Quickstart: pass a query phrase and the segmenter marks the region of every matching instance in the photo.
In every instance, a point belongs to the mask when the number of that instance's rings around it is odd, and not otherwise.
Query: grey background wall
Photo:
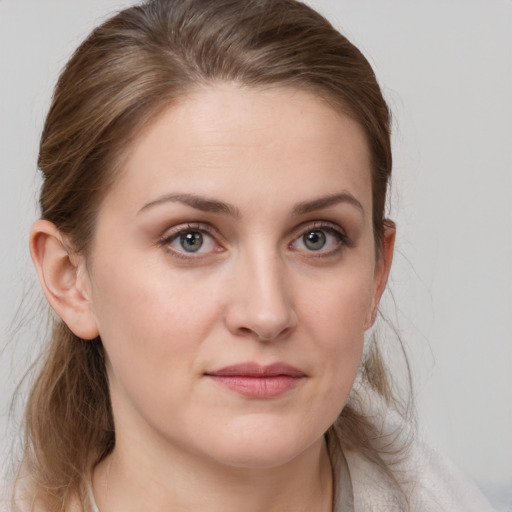
[[[415,377],[415,393],[422,429],[427,437],[484,487],[503,511],[512,504],[512,218],[512,2],[508,0],[313,0],[309,3],[321,11],[361,49],[372,62],[394,114],[395,171],[390,215],[398,222],[398,244],[391,284],[397,308],[387,306],[408,348]],[[38,323],[13,334],[10,328],[21,297],[28,296],[24,310],[35,308],[38,294],[27,252],[28,228],[37,215],[36,200],[37,183],[36,162],[38,139],[55,80],[66,59],[93,26],[115,10],[134,2],[115,0],[0,0],[0,349],[0,438],[4,454],[13,443],[14,426],[7,427],[7,413],[14,386],[37,349]]]

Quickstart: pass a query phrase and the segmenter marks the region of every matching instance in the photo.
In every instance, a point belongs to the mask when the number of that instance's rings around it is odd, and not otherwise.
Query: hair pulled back
[[[93,238],[97,210],[120,168],[132,140],[161,111],[195,90],[220,82],[232,82],[248,87],[287,86],[308,90],[359,122],[365,132],[372,161],[373,230],[378,249],[385,225],[384,212],[387,186],[391,171],[390,116],[372,68],[359,50],[311,8],[295,0],[155,0],[124,10],[94,30],[75,52],[60,76],[42,134],[38,164],[43,176],[40,204],[42,218],[52,222],[70,241],[74,250],[86,256]],[[84,505],[85,483],[90,468],[114,449],[115,434],[101,340],[83,340],[76,337],[60,319],[55,319],[51,340],[29,399],[26,415],[26,434],[24,464],[48,510],[64,510],[71,497],[76,495]],[[364,418],[348,403],[338,422],[344,444],[367,451],[370,457],[379,458],[368,446],[370,427]],[[363,364],[362,376],[387,399],[393,399],[377,346],[373,345]]]

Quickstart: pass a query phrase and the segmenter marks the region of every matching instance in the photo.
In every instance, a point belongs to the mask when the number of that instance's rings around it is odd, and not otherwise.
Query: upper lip
[[[286,363],[279,362],[268,365],[263,365],[252,362],[247,362],[228,366],[215,370],[206,372],[206,375],[213,376],[222,376],[226,377],[231,376],[239,376],[259,378],[283,376],[299,378],[305,376],[304,372],[293,366]]]

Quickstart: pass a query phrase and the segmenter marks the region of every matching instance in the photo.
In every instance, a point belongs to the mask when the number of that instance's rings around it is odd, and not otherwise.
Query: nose
[[[284,264],[278,255],[271,253],[249,256],[238,261],[236,270],[232,276],[233,280],[229,302],[226,312],[225,321],[228,329],[233,335],[255,338],[259,340],[268,342],[287,337],[294,331],[297,324],[297,317],[292,303],[291,290],[286,278]]]

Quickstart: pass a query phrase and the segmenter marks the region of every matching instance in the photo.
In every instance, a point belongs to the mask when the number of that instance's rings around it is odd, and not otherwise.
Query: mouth
[[[216,370],[205,373],[205,376],[211,379],[218,384],[230,390],[247,397],[263,399],[277,397],[293,389],[302,381],[307,377],[305,373],[293,366],[283,363],[276,363],[269,365],[261,365],[250,362],[229,366]]]

